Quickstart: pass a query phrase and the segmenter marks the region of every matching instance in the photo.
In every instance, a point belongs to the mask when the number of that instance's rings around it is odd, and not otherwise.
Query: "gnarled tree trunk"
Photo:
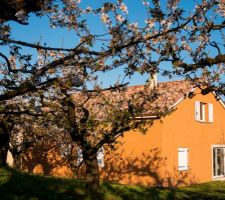
[[[0,125],[0,166],[6,166],[7,164],[6,159],[7,161],[7,155],[9,147],[10,135],[6,129],[6,128],[3,122],[1,122]]]
[[[100,176],[99,171],[97,158],[97,154],[93,154],[95,155],[84,155],[84,161],[86,168],[86,190],[89,192],[96,192],[96,193],[100,192]]]
[[[9,116],[5,116],[1,119],[0,120],[0,165],[2,166],[6,166],[7,164],[7,154],[9,149],[9,145],[11,132],[13,128],[14,124],[10,117]]]
[[[10,150],[12,154],[13,160],[13,168],[19,170],[21,169],[21,152],[16,151],[12,149],[13,150]]]

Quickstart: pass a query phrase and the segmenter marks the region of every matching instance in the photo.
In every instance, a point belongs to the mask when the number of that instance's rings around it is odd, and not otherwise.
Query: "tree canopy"
[[[223,20],[224,14],[224,1],[209,0],[197,3],[192,13],[185,12],[184,8],[179,7],[179,1],[167,1],[166,5],[162,4],[158,1],[147,2],[143,0],[143,5],[146,9],[146,14],[145,25],[140,26],[136,23],[130,22],[129,19],[128,7],[122,1],[118,1],[105,3],[99,8],[83,7],[81,1],[36,1],[39,6],[35,7],[36,4],[32,4],[34,8],[29,7],[31,1],[21,1],[26,8],[16,6],[19,1],[3,1],[8,5],[2,4],[3,8],[14,4],[16,9],[27,10],[24,16],[33,11],[39,16],[48,15],[50,19],[50,26],[55,27],[64,27],[74,30],[75,34],[79,39],[73,48],[54,48],[46,46],[35,41],[31,43],[16,40],[10,33],[11,27],[7,24],[1,23],[1,46],[8,46],[8,53],[1,52],[1,71],[2,75],[0,100],[2,101],[14,98],[16,96],[35,91],[53,82],[59,77],[69,77],[75,80],[90,79],[89,82],[96,78],[95,74],[99,71],[109,71],[115,68],[121,67],[126,71],[125,75],[129,76],[136,72],[141,73],[155,73],[159,64],[166,61],[172,63],[174,69],[172,73],[190,75],[201,69],[203,75],[210,71],[213,66],[217,66],[212,85],[218,78],[218,70],[223,70],[224,58],[224,41],[223,30],[225,25]],[[99,19],[105,27],[105,32],[97,35],[87,23],[88,18],[84,16],[89,16]],[[34,55],[23,55],[22,50],[25,46],[36,50],[39,58],[35,60]],[[42,57],[46,58],[41,62],[37,61]],[[218,39],[215,39],[214,31],[215,33]],[[91,78],[90,74],[94,74]]]

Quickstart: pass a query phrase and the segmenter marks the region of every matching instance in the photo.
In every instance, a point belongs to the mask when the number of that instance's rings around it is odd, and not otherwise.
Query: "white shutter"
[[[214,119],[213,116],[213,104],[208,104],[208,114],[209,114],[208,118],[210,123],[212,123]]]
[[[196,121],[200,121],[200,102],[199,101],[195,101],[195,119]]]
[[[104,148],[103,147],[99,149],[97,153],[97,158],[99,167],[104,167]]]
[[[188,148],[178,148],[178,170],[180,171],[184,170],[188,170]]]
[[[78,146],[77,148],[77,166],[78,166],[82,163],[83,159],[83,156],[82,151]]]

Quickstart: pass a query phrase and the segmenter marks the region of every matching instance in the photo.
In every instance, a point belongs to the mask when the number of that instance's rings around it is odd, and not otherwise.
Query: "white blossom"
[[[145,20],[146,25],[147,23],[148,28],[153,28],[155,25],[155,20],[153,19],[147,19],[149,20]]]
[[[116,17],[117,21],[122,22],[124,22],[125,19],[121,16],[123,15],[116,15]]]
[[[104,13],[101,14],[101,21],[102,19],[103,23],[108,24],[109,20],[109,18],[108,14]]]
[[[225,17],[225,0],[218,0],[218,12],[221,16]]]
[[[22,10],[21,10],[19,11],[15,14],[15,15],[19,21],[24,22],[22,23],[27,23],[28,19],[28,17],[26,11]]]
[[[126,14],[128,14],[128,10],[127,6],[123,3],[121,3],[119,7],[122,11],[123,12]]]
[[[144,7],[145,6],[149,6],[149,2],[145,0],[143,2]]]

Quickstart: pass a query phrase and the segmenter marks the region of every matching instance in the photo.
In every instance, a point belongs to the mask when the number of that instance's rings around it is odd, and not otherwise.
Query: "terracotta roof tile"
[[[169,109],[173,106],[180,100],[186,96],[194,87],[194,84],[189,81],[185,80],[179,80],[181,81],[162,82],[157,84],[157,85],[154,92],[158,95],[157,96],[154,101],[150,103],[149,108],[151,110],[146,110],[145,115],[151,115],[155,112],[152,110],[157,109],[162,111],[168,109]],[[130,95],[133,93],[143,90],[144,86],[143,85],[140,85],[136,86],[130,86],[127,91]]]
[[[145,116],[153,115],[158,112],[162,112],[169,109],[191,91],[195,87],[192,83],[186,80],[179,81],[163,82],[157,84],[156,88],[154,90],[151,88],[144,85],[129,86],[125,88],[125,90],[121,92],[115,91],[104,91],[102,96],[97,95],[91,98],[87,104],[86,102],[86,106],[91,107],[93,111],[101,115],[98,117],[103,117],[103,112],[99,110],[112,109],[112,106],[120,107],[124,109],[128,108],[128,100],[140,99],[135,102],[140,103],[142,98],[146,98],[145,101],[148,101],[148,95],[149,97],[149,102],[142,107],[144,111],[143,114]],[[73,95],[76,102],[82,104],[82,93],[77,93]],[[110,106],[104,105],[105,100],[110,102]],[[154,93],[154,95],[151,94]]]

